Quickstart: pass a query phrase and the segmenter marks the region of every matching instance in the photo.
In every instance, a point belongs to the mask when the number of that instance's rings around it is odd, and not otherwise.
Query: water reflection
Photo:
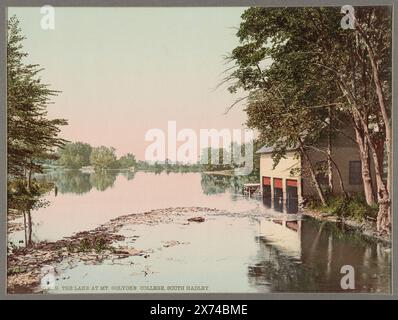
[[[389,249],[380,243],[370,241],[361,235],[356,233],[341,230],[336,224],[316,221],[312,219],[307,219],[303,221],[275,220],[271,221],[263,220],[259,221],[259,236],[255,238],[259,246],[257,263],[249,267],[248,274],[251,285],[258,287],[270,287],[272,291],[285,292],[300,292],[304,291],[321,292],[337,292],[342,291],[340,284],[342,275],[340,271],[342,266],[349,265],[354,266],[356,286],[355,291],[366,292],[390,292],[390,258]]]
[[[23,245],[27,247],[31,246],[34,242],[35,235],[34,230],[34,225],[32,218],[32,212],[41,208],[43,208],[49,205],[49,202],[43,199],[39,199],[35,198],[31,199],[27,198],[25,199],[20,199],[18,202],[18,215],[22,221],[22,229],[23,237],[21,237],[19,241],[19,245]],[[51,190],[51,188],[48,189]]]
[[[115,170],[107,170],[88,172],[84,172],[80,170],[54,170],[43,175],[39,175],[36,179],[55,183],[56,187],[54,191],[57,193],[64,194],[72,193],[81,195],[90,192],[92,188],[94,188],[99,191],[104,191],[109,188],[113,187],[117,176],[120,175],[124,177],[129,181],[134,179],[136,172],[128,170],[123,171]],[[252,181],[254,177],[244,176],[232,176],[205,174],[200,174],[201,180],[201,187],[204,195],[210,195],[220,194],[228,192],[232,194],[241,194],[242,188],[244,184]],[[167,171],[167,175],[171,174]]]
[[[163,224],[156,226],[158,232],[150,231],[149,242],[158,245],[161,241],[173,239],[186,242],[191,245],[176,246],[177,254],[170,250],[170,260],[164,259],[164,251],[159,251],[159,259],[145,260],[153,262],[160,272],[153,274],[152,283],[157,284],[181,278],[181,274],[185,272],[186,282],[197,281],[198,277],[203,276],[203,282],[211,284],[222,292],[235,285],[239,287],[236,291],[286,292],[303,291],[326,292],[340,291],[340,266],[348,264],[354,266],[356,274],[356,287],[358,291],[390,291],[390,255],[384,246],[356,234],[344,231],[335,224],[321,223],[311,220],[296,220],[290,215],[272,213],[273,221],[264,218],[270,210],[264,209],[260,201],[248,201],[241,194],[243,184],[253,182],[247,177],[231,177],[192,173],[159,174],[140,172],[135,173],[125,171],[85,172],[67,170],[52,172],[38,178],[54,182],[57,188],[47,194],[44,199],[51,204],[38,210],[25,210],[25,232],[14,232],[9,239],[15,244],[24,239],[27,244],[37,241],[54,241],[79,231],[90,230],[120,215],[141,212],[161,208],[198,206],[215,208],[233,212],[238,211],[244,213],[242,217],[220,216],[207,220],[202,224],[179,225]],[[112,277],[117,281],[121,280],[113,265],[109,270],[109,277],[103,277],[104,281]],[[270,196],[262,199],[264,206],[273,209],[274,203]],[[131,265],[125,269],[126,279],[131,280]],[[290,210],[290,201],[286,201],[283,210]],[[90,272],[97,282],[99,272]],[[141,225],[142,232],[148,232],[147,226]],[[145,277],[141,282],[147,284],[149,278]],[[207,253],[198,255],[194,252]],[[185,262],[179,262],[183,257]]]
[[[213,207],[223,210],[250,210],[261,205],[254,201],[248,202],[241,194],[240,185],[248,178],[213,176],[197,173],[166,173],[156,174],[152,172],[111,170],[100,172],[86,172],[75,170],[53,170],[34,177],[43,183],[50,182],[56,186],[53,190],[43,195],[43,200],[48,202],[49,206],[32,211],[33,229],[33,241],[53,241],[80,231],[89,230],[118,216],[129,213],[138,213],[154,209],[174,207],[191,206]],[[17,231],[9,235],[9,240],[16,244],[24,239],[24,235]]]
[[[104,191],[114,185],[117,175],[123,175],[128,181],[133,179],[135,175],[135,172],[126,170],[127,171],[105,170],[89,172],[85,172],[78,170],[55,170],[57,171],[52,171],[38,177],[38,179],[52,182],[56,185],[54,191],[56,196],[59,192],[61,194],[69,194],[67,193],[82,195],[88,193],[94,188],[99,191]]]
[[[273,197],[272,198],[270,194],[264,193],[263,192],[262,201],[263,205],[267,208],[275,210],[276,212],[294,214],[298,213],[299,206],[298,203],[298,198],[288,197],[284,202],[283,195],[278,194],[278,196]]]
[[[54,197],[56,197],[60,194],[71,194],[82,195],[88,193],[94,188],[99,191],[104,191],[114,185],[117,175],[120,174],[124,176],[127,180],[133,180],[135,173],[131,171],[120,171],[110,170],[94,171],[89,173],[78,170],[57,170],[55,171],[51,171],[43,175],[38,175],[34,177],[39,183],[45,185],[49,183],[52,187],[48,189],[48,193],[54,192]],[[23,221],[23,239],[19,240],[19,244],[23,244],[28,247],[32,245],[35,241],[34,239],[38,239],[34,232],[35,227],[39,227],[39,223],[32,220],[32,212],[33,212],[51,205],[51,201],[46,200],[43,194],[43,198],[32,201],[33,200],[28,200],[20,201],[19,206]]]
[[[214,194],[218,194],[228,192],[235,194],[241,194],[242,190],[244,184],[252,181],[254,177],[246,176],[233,176],[221,175],[201,174],[201,186],[204,194],[210,195]]]

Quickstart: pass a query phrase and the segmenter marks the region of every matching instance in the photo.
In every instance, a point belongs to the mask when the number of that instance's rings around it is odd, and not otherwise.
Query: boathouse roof
[[[264,146],[260,148],[260,149],[255,152],[258,154],[264,154],[273,153],[273,152],[275,148],[274,147],[270,147],[265,145]],[[297,147],[293,148],[293,147],[291,148],[287,148],[286,151],[293,151],[297,149]]]

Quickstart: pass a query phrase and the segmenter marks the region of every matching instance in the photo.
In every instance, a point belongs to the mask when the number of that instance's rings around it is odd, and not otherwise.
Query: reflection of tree
[[[24,233],[25,239],[25,246],[29,246],[33,244],[32,237],[32,219],[31,212],[37,209],[48,205],[48,202],[42,199],[42,196],[51,190],[55,186],[50,182],[49,182],[44,179],[32,179],[29,193],[24,182],[20,180],[13,180],[8,182],[8,196],[7,200],[8,206],[8,210],[13,212],[18,216],[22,216],[23,218]]]
[[[116,179],[118,172],[113,170],[100,170],[91,174],[90,179],[91,185],[97,189],[97,190],[102,191],[106,190],[108,187],[112,187]]]
[[[40,177],[41,181],[51,181],[56,185],[55,194],[59,193],[63,194],[68,193],[78,194],[81,195],[89,192],[93,187],[100,191],[105,191],[107,188],[112,187],[116,179],[116,177],[119,173],[124,176],[128,180],[132,180],[135,176],[135,172],[130,170],[100,170],[90,173],[83,172],[79,170],[61,170],[50,172]]]
[[[311,273],[302,265],[297,260],[285,255],[272,244],[267,242],[263,237],[258,238],[260,247],[259,255],[260,261],[254,265],[249,266],[248,273],[250,283],[258,287],[265,286],[270,286],[273,291],[280,291],[278,292],[291,291],[314,290],[315,286],[314,281],[316,280]]]
[[[229,184],[224,177],[212,175],[202,174],[201,177],[201,184],[204,194],[213,194],[224,193],[227,189]]]
[[[391,266],[388,253],[376,251],[378,244],[357,233],[341,230],[337,224],[307,219],[301,222],[299,243],[301,255],[299,259],[291,256],[283,250],[283,246],[279,247],[277,242],[268,240],[265,236],[259,237],[255,240],[260,244],[257,256],[257,262],[248,268],[248,275],[249,281],[253,286],[270,288],[274,292],[296,292],[300,291],[323,292],[333,292],[342,291],[340,284],[341,276],[340,270],[343,265],[350,265],[361,272],[356,273],[355,284],[358,291],[365,291],[377,288],[388,291],[390,287],[390,278]],[[381,276],[374,279],[373,274]]]
[[[57,171],[53,177],[57,187],[58,191],[62,194],[69,193],[80,194],[84,194],[90,191],[92,187],[90,180],[90,174],[82,172],[78,170],[68,170],[66,171]]]
[[[233,194],[242,192],[243,183],[249,183],[253,177],[245,176],[231,176],[221,175],[205,174],[201,174],[201,183],[202,189],[205,194],[216,194],[223,193],[229,190]]]
[[[133,179],[134,179],[136,172],[137,171],[126,170],[124,170],[120,172],[121,174],[122,175],[129,181]]]
[[[19,217],[23,217],[23,221],[25,237],[25,245],[28,246],[32,244],[33,230],[32,213],[36,210],[50,204],[51,203],[43,198],[45,194],[53,191],[56,197],[58,193],[64,194],[69,193],[82,195],[90,191],[93,187],[100,191],[103,191],[110,187],[112,187],[116,179],[116,176],[120,173],[128,180],[132,180],[135,176],[135,172],[128,170],[119,171],[115,170],[101,170],[90,174],[77,170],[58,170],[48,172],[42,175],[38,175],[32,180],[30,193],[27,192],[25,184],[20,180],[13,180],[8,182],[8,193],[7,202],[8,210]]]

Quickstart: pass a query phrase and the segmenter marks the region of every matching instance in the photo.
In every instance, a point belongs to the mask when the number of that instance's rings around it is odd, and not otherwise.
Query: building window
[[[362,184],[362,176],[361,161],[350,161],[349,164],[349,184],[352,185],[358,185]]]

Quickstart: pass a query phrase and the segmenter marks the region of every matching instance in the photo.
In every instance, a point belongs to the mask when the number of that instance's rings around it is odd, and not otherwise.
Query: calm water
[[[32,241],[56,240],[79,231],[91,229],[118,216],[131,213],[138,213],[160,208],[197,206],[224,209],[237,213],[232,215],[221,215],[207,214],[205,223],[194,224],[172,223],[149,226],[143,225],[129,226],[119,232],[129,236],[139,236],[133,246],[140,249],[154,249],[149,257],[130,257],[116,262],[106,261],[100,265],[79,264],[73,268],[60,264],[61,273],[55,292],[74,293],[96,286],[106,286],[107,292],[172,292],[177,289],[166,286],[197,286],[206,291],[194,290],[189,292],[334,292],[343,291],[340,286],[340,268],[344,265],[351,265],[355,268],[356,292],[390,292],[391,253],[388,247],[366,239],[358,234],[341,230],[336,224],[319,222],[294,215],[277,212],[255,199],[245,199],[240,193],[244,179],[212,176],[196,173],[119,173],[110,171],[102,173],[84,173],[77,171],[59,171],[46,174],[38,178],[54,181],[57,186],[57,192],[53,191],[44,198],[50,203],[47,207],[32,212]],[[24,238],[24,232],[16,232],[10,235],[9,240],[17,243]],[[162,242],[176,240],[185,244],[163,249]],[[132,286],[127,289],[121,286]]]

